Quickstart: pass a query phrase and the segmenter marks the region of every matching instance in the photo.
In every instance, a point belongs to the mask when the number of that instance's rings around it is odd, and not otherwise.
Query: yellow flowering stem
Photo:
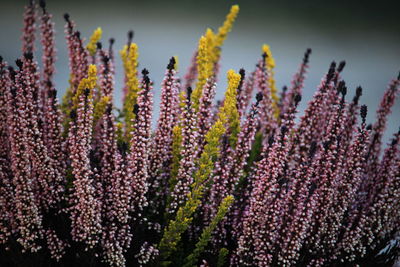
[[[228,33],[232,30],[233,24],[239,12],[239,6],[237,5],[233,5],[230,10],[229,14],[227,15],[225,20],[223,24],[219,29],[215,39],[215,46],[217,47],[221,47],[227,37]],[[219,59],[220,55],[220,51],[218,49],[216,58]]]
[[[192,96],[193,102],[193,106],[197,112],[198,111],[199,105],[199,101],[202,95],[203,88],[206,83],[207,79],[214,75],[215,75],[215,66],[218,62],[220,57],[221,49],[220,49],[232,28],[239,11],[239,5],[235,5],[231,7],[230,11],[225,20],[223,24],[219,29],[216,35],[209,27],[206,31],[205,35],[200,38],[198,47],[196,60],[197,68],[198,79],[194,90]]]
[[[236,73],[232,70],[229,70],[227,75],[228,77],[228,88],[226,92],[223,108],[223,112],[227,115],[229,127],[229,132],[230,136],[229,137],[231,148],[235,148],[240,130],[240,118],[239,113],[237,109],[237,89],[240,83],[241,75]]]
[[[90,38],[90,40],[86,47],[89,52],[90,55],[93,56],[95,55],[97,48],[97,41],[98,43],[102,36],[102,30],[99,26],[97,29],[95,29]]]
[[[96,65],[90,64],[92,65],[89,65],[87,78],[83,78],[80,82],[79,84],[76,92],[72,99],[73,106],[75,109],[78,105],[79,101],[79,97],[86,89],[90,89],[91,94],[90,95],[91,98],[93,95],[93,90],[96,86],[97,78],[97,69]]]
[[[182,152],[182,145],[183,139],[182,130],[182,126],[178,121],[178,124],[173,127],[172,144],[172,154],[171,167],[170,176],[168,180],[168,184],[170,192],[173,192],[175,187],[178,182],[177,178],[180,166],[180,164],[182,157],[181,150]],[[166,209],[164,216],[165,220],[168,221],[173,218],[171,213],[167,210]],[[170,207],[173,198],[171,194],[167,195],[166,207]]]
[[[221,116],[206,135],[207,144],[205,145],[204,150],[199,159],[199,167],[194,176],[194,182],[192,185],[192,191],[188,194],[188,199],[184,206],[179,208],[175,219],[170,222],[165,231],[162,240],[160,241],[159,248],[161,252],[161,257],[163,260],[167,260],[171,254],[175,251],[182,234],[186,231],[192,221],[194,212],[201,203],[201,198],[204,191],[204,183],[210,176],[214,167],[214,163],[219,153],[219,145],[221,136],[225,133],[225,129],[224,125],[226,121],[226,117],[221,114]]]
[[[133,107],[136,103],[137,99],[137,95],[139,91],[139,85],[137,72],[138,62],[138,47],[136,43],[131,43],[128,48],[126,44],[120,53],[122,60],[125,73],[124,103],[123,104],[123,113],[125,117],[125,125],[126,137],[128,141],[130,138],[130,134],[132,130],[132,122],[134,119]]]
[[[278,106],[279,98],[277,92],[274,75],[275,61],[272,55],[270,48],[266,43],[262,47],[262,51],[265,56],[265,65],[269,75],[268,76],[268,82],[271,94],[272,102],[272,106],[274,111],[274,115],[277,119],[279,116],[279,110]]]
[[[210,67],[210,63],[211,61],[209,48],[207,38],[204,36],[202,36],[199,41],[199,44],[197,56],[197,66],[198,78],[195,89],[193,91],[192,96],[193,106],[197,112],[199,108],[199,103],[202,93],[203,87],[206,83],[208,78],[211,76],[212,70]]]
[[[230,195],[223,199],[218,209],[217,213],[211,221],[210,223],[203,231],[198,242],[196,243],[194,251],[187,257],[186,256],[184,267],[189,267],[196,266],[198,259],[204,251],[211,238],[212,232],[214,231],[218,224],[225,216],[233,202],[234,198]]]
[[[178,124],[174,126],[173,131],[172,153],[171,174],[169,182],[170,190],[173,190],[176,184],[176,177],[178,173],[180,161],[181,161],[181,152],[180,154],[182,143],[182,125]]]
[[[110,103],[110,97],[108,96],[102,96],[99,101],[97,101],[94,108],[93,123],[94,127],[96,125],[98,121],[103,115],[104,114],[108,103]]]
[[[70,114],[72,110],[76,110],[78,106],[79,97],[86,89],[90,89],[90,94],[89,98],[93,96],[93,90],[96,86],[97,80],[97,69],[96,65],[89,65],[87,78],[83,78],[79,83],[78,87],[74,94],[70,87],[66,93],[63,97],[63,101],[61,106],[61,110],[65,114],[63,123],[64,129],[63,136],[67,136],[70,124],[71,119],[70,118]]]
[[[220,49],[219,47],[216,47],[216,41],[215,43],[216,36],[212,29],[208,28],[207,28],[204,37],[205,35],[206,41],[206,46],[208,50],[209,59],[208,63],[210,71],[210,75],[214,75],[214,66],[217,61],[218,61],[218,57],[217,50],[221,50]]]
[[[199,167],[195,173],[191,191],[188,195],[188,199],[184,205],[178,209],[175,219],[171,221],[165,230],[162,238],[159,244],[160,256],[163,261],[167,261],[171,254],[175,252],[178,244],[181,239],[181,235],[187,230],[193,219],[193,215],[197,208],[201,203],[201,199],[205,189],[205,183],[211,175],[216,161],[219,155],[220,139],[226,131],[225,125],[227,125],[230,118],[231,113],[229,112],[234,102],[236,107],[236,97],[235,92],[240,81],[240,74],[235,74],[233,70],[228,71],[228,87],[225,96],[224,104],[220,109],[218,115],[218,119],[207,133],[205,137],[206,144],[197,164]]]

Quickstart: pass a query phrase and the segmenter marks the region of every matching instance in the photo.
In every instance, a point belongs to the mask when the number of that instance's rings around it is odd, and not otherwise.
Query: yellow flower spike
[[[94,56],[96,52],[97,46],[97,42],[101,39],[102,35],[102,30],[99,26],[97,29],[95,29],[90,38],[90,40],[86,47],[89,52],[91,56]]]
[[[209,28],[206,30],[205,35],[201,37],[199,41],[199,45],[197,51],[197,68],[198,78],[195,89],[194,89],[192,94],[193,106],[197,112],[198,111],[200,98],[201,98],[203,86],[204,86],[208,78],[212,76],[213,74],[215,64],[217,63],[220,57],[220,48],[222,45],[231,29],[239,11],[239,5],[233,5],[223,24],[219,29],[217,35]]]
[[[162,261],[167,262],[172,253],[177,250],[177,243],[180,241],[183,231],[184,233],[193,219],[193,215],[197,208],[201,203],[200,199],[203,195],[205,188],[203,184],[211,174],[214,167],[215,161],[219,153],[219,144],[221,136],[225,133],[225,129],[224,125],[226,122],[225,117],[223,114],[212,127],[206,135],[206,144],[199,160],[199,168],[194,175],[194,182],[192,185],[192,190],[188,195],[188,199],[184,205],[178,209],[175,219],[170,221],[163,235],[163,237],[158,246],[160,250]]]
[[[196,263],[208,244],[212,236],[212,234],[215,229],[225,216],[234,201],[234,197],[231,195],[229,195],[223,199],[220,204],[218,208],[217,213],[213,218],[208,226],[204,228],[198,242],[196,243],[195,248],[191,254],[187,258],[186,256],[184,267],[189,267],[196,266]]]
[[[77,90],[74,96],[73,97],[73,107],[77,107],[79,100],[80,95],[83,94],[86,89],[90,89],[90,93],[88,96],[89,98],[93,97],[93,90],[96,86],[97,78],[97,69],[96,65],[90,64],[88,70],[88,74],[87,78],[83,78],[80,82],[78,86]]]
[[[97,79],[97,69],[96,65],[90,64],[88,70],[88,83],[90,87],[90,89],[94,89],[96,85]]]
[[[239,114],[237,108],[237,89],[240,83],[241,75],[237,73],[236,74],[233,70],[229,70],[227,74],[228,83],[228,87],[225,96],[224,104],[221,108],[220,116],[224,115],[228,120],[230,131],[230,143],[233,148],[236,146],[238,135],[240,131],[240,119]]]
[[[219,29],[215,39],[215,46],[217,47],[221,47],[226,39],[228,34],[231,30],[233,26],[233,24],[239,12],[239,6],[237,5],[233,5],[230,10],[229,14],[227,15],[225,20],[223,24]],[[219,57],[219,50],[217,53],[217,57]]]
[[[177,177],[180,165],[180,161],[182,157],[181,153],[182,141],[182,127],[179,123],[173,127],[172,148],[172,156],[170,184],[170,188],[172,191],[176,184],[176,177]]]
[[[209,56],[209,69],[211,70],[211,74],[213,73],[214,65],[218,60],[217,50],[218,50],[215,45],[215,38],[216,36],[212,30],[213,29],[207,28],[205,35],[207,42],[206,40]]]
[[[199,44],[197,58],[197,64],[198,80],[192,94],[193,107],[194,107],[196,111],[198,111],[199,105],[199,101],[202,95],[203,86],[206,84],[208,78],[211,76],[212,70],[210,67],[210,61],[211,61],[209,48],[208,45],[208,41],[206,37],[202,36],[199,41]]]
[[[125,72],[126,71],[128,67],[128,46],[126,45],[125,44],[121,50],[120,49],[120,54],[122,61]]]
[[[266,63],[265,61],[267,67],[271,69],[273,69],[275,66],[275,61],[273,57],[272,56],[271,49],[270,51],[270,46],[266,44],[265,43],[262,47],[262,52],[267,54],[266,61]]]
[[[205,136],[206,145],[198,160],[197,164],[198,168],[193,177],[194,182],[191,186],[191,191],[188,195],[188,198],[184,205],[178,209],[175,219],[170,221],[159,244],[161,260],[166,264],[170,256],[176,251],[178,242],[180,241],[182,233],[184,233],[193,219],[193,214],[201,203],[201,199],[206,188],[204,184],[211,175],[220,152],[219,151],[221,137],[226,131],[225,125],[229,122],[231,134],[236,130],[231,125],[235,127],[236,119],[236,91],[240,81],[240,75],[231,70],[228,73],[228,87],[225,96],[224,105],[220,108],[217,120]]]
[[[95,105],[94,110],[94,114],[93,116],[94,120],[94,124],[92,125],[96,125],[96,123],[103,115],[104,114],[108,103],[110,103],[110,99],[111,100],[109,96],[103,96]]]
[[[181,152],[182,146],[182,138],[183,140],[182,131],[182,126],[178,121],[178,124],[173,127],[172,133],[172,151],[171,168],[169,181],[168,181],[171,192],[173,191],[178,181],[176,179],[179,171],[180,163],[182,156]],[[172,200],[172,196],[168,194],[167,199],[167,205],[169,206]],[[164,216],[167,220],[171,219],[171,215],[167,211],[164,215]],[[180,117],[179,120],[181,119]]]
[[[130,133],[132,130],[132,121],[134,118],[134,114],[132,109],[137,99],[137,95],[139,91],[139,84],[137,71],[138,63],[138,47],[136,43],[131,43],[129,47],[126,44],[120,52],[123,63],[125,73],[126,81],[126,90],[125,101],[123,104],[123,112],[125,115],[126,135],[129,141]]]
[[[262,52],[266,54],[265,63],[268,73],[269,71],[269,76],[268,81],[271,94],[272,101],[272,105],[274,112],[275,117],[278,118],[279,114],[279,110],[278,106],[279,98],[277,94],[277,90],[275,82],[274,73],[273,69],[275,68],[275,61],[272,55],[269,45],[265,44],[262,47]]]

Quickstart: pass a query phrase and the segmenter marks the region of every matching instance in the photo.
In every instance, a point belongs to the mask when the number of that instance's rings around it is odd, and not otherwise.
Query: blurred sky
[[[231,5],[239,4],[240,12],[233,29],[225,43],[222,54],[222,65],[217,96],[222,97],[226,84],[225,72],[231,68],[238,70],[243,66],[248,72],[252,71],[261,54],[261,46],[264,42],[270,45],[276,62],[275,72],[278,88],[289,83],[300,63],[304,52],[308,47],[312,48],[311,65],[305,87],[301,109],[309,101],[332,60],[339,61],[346,60],[347,64],[343,76],[349,87],[349,98],[353,96],[356,86],[361,85],[364,90],[361,102],[367,104],[370,110],[368,119],[371,123],[375,116],[374,112],[389,81],[397,75],[400,69],[400,1],[346,1],[342,0],[330,1],[317,0],[309,1],[268,1],[246,0],[241,1],[215,0],[147,1],[125,0],[73,0],[63,1],[47,0],[48,11],[53,14],[56,25],[58,54],[56,81],[61,96],[68,84],[68,61],[63,29],[63,13],[68,12],[84,36],[88,37],[97,26],[102,27],[104,42],[113,36],[116,40],[115,48],[120,49],[126,42],[126,32],[132,28],[135,32],[134,41],[138,43],[140,68],[147,67],[155,84],[155,110],[157,115],[159,108],[159,88],[169,58],[174,55],[179,55],[179,71],[184,75],[197,44],[198,39],[208,26],[216,30],[223,21]],[[13,62],[20,54],[20,30],[22,26],[23,7],[27,1],[15,0],[0,0],[0,54],[9,62]],[[390,119],[385,141],[400,127],[400,99],[398,99]],[[119,105],[123,77],[121,63],[118,58],[117,65],[116,96]]]

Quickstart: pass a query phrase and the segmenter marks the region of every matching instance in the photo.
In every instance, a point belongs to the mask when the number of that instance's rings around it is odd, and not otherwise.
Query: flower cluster
[[[290,85],[278,94],[274,74],[275,63],[270,47],[265,44],[252,72],[228,70],[227,87],[223,100],[215,101],[222,46],[239,12],[239,6],[232,7],[224,23],[216,32],[208,28],[200,39],[188,70],[181,80],[176,57],[170,57],[161,86],[160,114],[156,127],[152,129],[154,84],[147,69],[138,71],[139,46],[133,42],[133,31],[128,32],[127,44],[120,51],[124,71],[123,102],[121,110],[114,105],[116,61],[112,38],[106,50],[101,42],[102,30],[98,27],[86,43],[68,13],[64,15],[70,69],[69,86],[60,105],[54,80],[56,53],[53,17],[42,0],[38,6],[31,0],[25,10],[22,39],[22,56],[15,61],[15,68],[0,57],[0,266],[11,266],[142,266],[343,266],[390,265],[400,254],[400,129],[386,147],[381,144],[388,117],[400,91],[400,74],[391,81],[378,108],[375,123],[366,124],[367,106],[359,104],[363,89],[356,87],[353,99],[346,99],[349,90],[341,76],[346,62],[331,63],[315,94],[300,117],[297,115],[312,50],[308,49]],[[41,70],[36,55],[35,41],[38,30],[42,49]]]

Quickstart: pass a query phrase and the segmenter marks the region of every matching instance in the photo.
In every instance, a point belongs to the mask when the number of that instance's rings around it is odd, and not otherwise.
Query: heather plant
[[[342,266],[391,266],[400,254],[400,129],[387,146],[381,144],[388,117],[400,90],[400,75],[393,79],[384,93],[374,122],[366,124],[367,106],[359,104],[363,88],[357,87],[353,99],[346,98],[349,90],[341,76],[346,62],[331,63],[316,92],[301,116],[297,115],[306,76],[310,63],[311,49],[307,49],[290,85],[278,93],[274,76],[275,63],[269,45],[263,45],[254,70],[229,70],[227,74],[227,88],[223,100],[215,101],[222,46],[239,12],[237,4],[232,7],[223,24],[216,32],[208,28],[200,39],[187,72],[182,78],[177,69],[177,57],[170,57],[161,86],[155,85],[147,68],[139,71],[138,55],[140,47],[134,42],[132,31],[128,32],[128,41],[119,52],[123,65],[124,76],[122,105],[119,110],[114,102],[116,53],[111,38],[107,50],[101,42],[102,30],[98,27],[86,43],[69,14],[64,15],[70,69],[69,86],[60,104],[54,79],[56,57],[54,23],[44,1],[30,1],[25,9],[22,39],[22,56],[15,61],[15,65],[0,60],[0,266]],[[161,107],[153,107],[153,91],[161,89]],[[40,69],[35,44],[39,35],[42,54]],[[153,108],[161,110],[157,124],[152,128]]]

